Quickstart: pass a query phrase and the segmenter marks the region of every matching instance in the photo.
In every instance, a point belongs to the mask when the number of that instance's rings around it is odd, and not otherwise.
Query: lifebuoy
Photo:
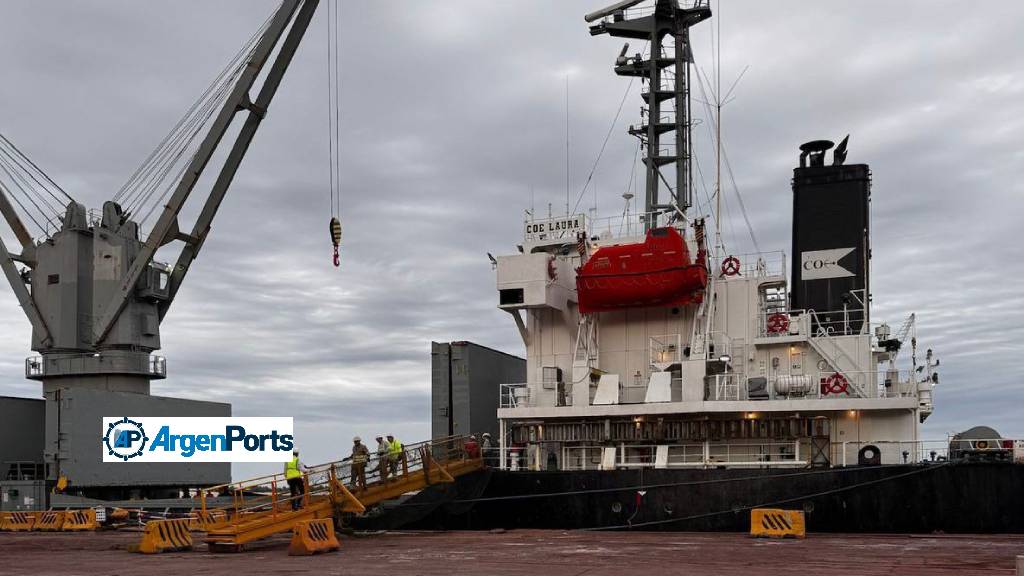
[[[767,332],[771,334],[779,334],[788,332],[790,324],[789,316],[782,313],[774,313],[767,318]]]
[[[877,446],[869,444],[860,449],[858,452],[858,464],[864,466],[877,466],[881,464],[881,452]]]
[[[734,256],[728,256],[723,262],[721,268],[721,272],[723,276],[734,276],[740,274],[740,260]]]
[[[821,382],[821,391],[823,395],[834,394],[844,394],[848,393],[849,383],[845,376],[837,372],[827,378],[823,378]]]

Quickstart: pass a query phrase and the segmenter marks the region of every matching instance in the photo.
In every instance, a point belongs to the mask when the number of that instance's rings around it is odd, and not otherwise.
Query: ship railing
[[[641,237],[646,234],[646,222],[653,222],[657,225],[666,225],[669,218],[665,212],[658,212],[642,213],[628,212],[613,216],[593,218],[589,222],[589,235],[591,239],[596,237],[605,242],[611,239]]]
[[[134,354],[106,354],[99,352],[48,356],[32,356],[25,359],[25,378],[37,378],[64,376],[72,374],[144,374],[157,378],[166,378],[166,358],[162,356]]]
[[[710,272],[720,279],[751,278],[762,278],[770,276],[779,276],[786,278],[786,254],[782,251],[776,251],[753,253],[727,253],[720,250],[711,250],[710,255]],[[739,262],[737,273],[733,274],[733,268],[727,265],[726,260],[730,258],[736,258]],[[727,270],[730,274],[722,274]]]
[[[598,470],[602,468],[602,457],[605,447],[601,446],[572,446],[563,448],[562,469],[567,470]]]
[[[614,446],[573,446],[562,448],[562,468],[568,470],[582,470],[603,469],[606,451],[615,450],[614,467],[618,469],[657,468],[706,468],[724,466],[747,467],[802,467],[809,463],[800,456],[807,456],[808,448],[804,448],[802,454],[800,442],[743,442],[725,443],[697,442],[673,444],[643,444],[635,445],[621,444]]]
[[[767,390],[752,396],[749,380],[753,375],[740,372],[731,372],[715,375],[709,382],[705,392],[705,401],[781,400],[788,399],[841,399],[857,397],[856,390],[875,390],[877,398],[912,398],[918,395],[918,383],[912,371],[906,370],[891,371],[883,369],[876,371],[847,371],[839,372],[828,370],[806,371],[796,374],[778,374],[766,379]]]
[[[500,385],[499,389],[500,393],[499,408],[521,408],[533,406],[529,387],[527,383],[507,383]]]
[[[909,397],[914,397],[918,396],[918,387],[919,385],[918,374],[911,370],[898,369],[894,370],[889,370],[883,367],[879,367],[876,380],[878,387],[878,397],[890,398]]]
[[[832,442],[830,459],[833,465],[840,466],[853,466],[859,464],[861,451],[870,446],[878,450],[880,458],[880,464],[886,465],[946,461],[949,456],[949,442],[941,440],[897,441],[881,440],[883,441],[854,441]]]
[[[862,334],[869,328],[863,321],[864,308],[850,308],[842,310],[819,312],[802,309],[787,309],[769,308],[755,315],[756,331],[756,338],[776,338],[796,336],[813,337],[826,337]],[[784,317],[784,321],[778,319],[778,315]]]
[[[644,4],[644,5],[632,7],[623,10],[624,18],[627,20],[653,15],[655,11],[655,5]],[[706,0],[680,0],[679,4],[681,8],[690,8],[702,6],[707,6]],[[600,20],[606,22],[613,22],[615,19],[614,15],[610,15]],[[672,39],[671,34],[667,38]]]

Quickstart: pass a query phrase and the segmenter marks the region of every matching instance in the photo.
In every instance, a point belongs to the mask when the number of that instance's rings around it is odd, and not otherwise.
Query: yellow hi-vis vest
[[[285,473],[286,479],[300,478],[302,474],[299,469],[299,457],[294,457],[293,459],[285,464]]]
[[[396,439],[389,444],[389,454],[391,458],[396,458],[402,454],[403,450],[403,445]]]

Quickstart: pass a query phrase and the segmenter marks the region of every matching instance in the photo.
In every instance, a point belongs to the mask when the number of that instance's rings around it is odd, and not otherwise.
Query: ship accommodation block
[[[737,275],[724,275],[714,266],[724,258],[712,256],[711,303],[678,307],[634,307],[582,316],[577,309],[574,276],[582,261],[576,240],[531,241],[528,236],[521,254],[497,258],[499,307],[517,316],[527,351],[527,382],[504,384],[499,412],[507,460],[516,451],[522,465],[537,468],[608,468],[638,466],[790,466],[854,464],[863,445],[876,444],[887,463],[922,457],[916,444],[918,418],[931,407],[920,407],[916,384],[910,375],[883,369],[878,361],[884,359],[860,309],[816,312],[790,308],[785,258],[782,253],[745,255]],[[615,238],[588,231],[586,254],[607,243],[643,241],[636,237]],[[522,289],[523,299],[510,298],[507,291]]]

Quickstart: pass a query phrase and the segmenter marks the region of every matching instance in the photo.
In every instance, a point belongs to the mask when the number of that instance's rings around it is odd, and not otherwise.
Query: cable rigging
[[[148,221],[170,192],[175,188],[198,149],[199,136],[205,132],[215,114],[223,105],[237,81],[254,55],[259,43],[271,23],[269,16],[243,45],[149,155],[121,187],[112,199],[124,207],[124,220],[135,214],[139,226]]]
[[[21,213],[38,228],[40,234],[45,235],[60,226],[61,216],[68,203],[74,202],[73,198],[68,194],[8,139],[0,133],[0,190],[21,208]]]
[[[340,218],[340,86],[339,28],[340,26],[339,7],[336,0],[328,0],[327,34],[328,68],[327,78],[328,82],[328,112],[330,192],[331,209],[330,232],[333,248],[333,263],[335,267],[340,266],[339,250],[342,233]]]

